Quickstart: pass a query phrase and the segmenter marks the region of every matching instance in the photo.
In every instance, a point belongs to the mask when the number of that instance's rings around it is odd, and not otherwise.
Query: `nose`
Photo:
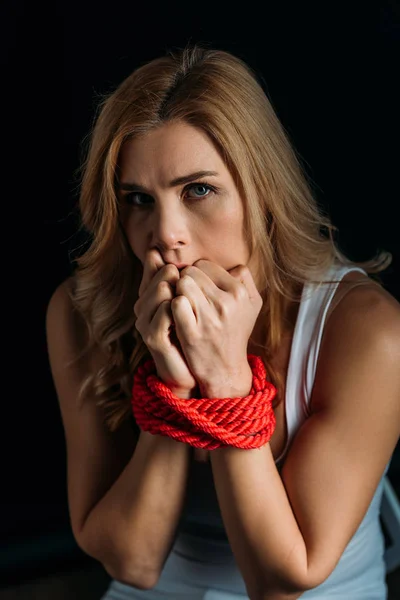
[[[149,234],[151,247],[155,247],[162,252],[182,248],[190,244],[191,239],[190,230],[190,226],[188,222],[188,218],[181,207],[173,206],[170,204],[167,206],[160,206],[153,211],[151,227]]]

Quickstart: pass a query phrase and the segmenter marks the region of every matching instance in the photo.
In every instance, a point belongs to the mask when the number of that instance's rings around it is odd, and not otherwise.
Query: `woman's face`
[[[120,183],[118,194],[121,205],[121,221],[133,252],[143,265],[148,249],[157,248],[165,262],[175,264],[178,268],[195,263],[199,259],[209,260],[228,270],[240,264],[248,265],[249,249],[244,237],[244,205],[228,169],[208,136],[199,129],[182,122],[165,124],[139,138],[127,141],[122,148],[119,162],[120,172]]]

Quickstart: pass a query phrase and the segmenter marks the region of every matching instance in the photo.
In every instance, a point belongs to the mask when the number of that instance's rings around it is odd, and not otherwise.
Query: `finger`
[[[165,301],[161,303],[156,312],[146,335],[142,337],[143,340],[150,350],[160,353],[164,353],[171,350],[171,345],[175,345],[178,350],[181,348],[178,340],[172,327],[172,313],[170,304],[170,301]]]
[[[228,272],[231,277],[245,286],[250,300],[253,302],[259,300],[261,297],[257,288],[250,270],[247,266],[243,265],[239,265],[228,271]]]
[[[134,306],[134,312],[138,320],[140,319],[140,323],[149,324],[161,302],[168,300],[171,301],[175,295],[175,284],[172,285],[169,281],[164,279],[158,280],[158,274],[153,279],[144,293],[136,302]]]
[[[217,301],[218,289],[205,273],[202,272],[194,267],[190,267],[180,278],[176,283],[176,288],[175,292],[176,297],[181,295],[187,298],[190,303],[197,322],[202,312],[206,311],[210,308],[210,304],[213,304]]]
[[[150,282],[159,269],[166,265],[157,249],[152,249],[147,252],[144,263],[143,268],[143,274],[138,294],[139,294],[139,297],[144,293],[148,286]]]
[[[168,300],[164,300],[159,306],[151,322],[150,334],[149,335],[149,340],[153,346],[159,348],[164,346],[169,335],[172,323],[172,319],[171,302]]]
[[[257,303],[261,298],[249,268],[245,265],[238,265],[228,271],[213,262],[204,260],[200,260],[195,263],[195,266],[207,274],[220,289],[228,293],[234,294],[238,292],[238,283],[242,284],[251,302]]]
[[[171,301],[165,301],[160,304],[151,323],[150,338],[152,344],[156,344],[154,348],[161,351],[171,347],[171,344],[177,348],[179,352],[182,352],[180,342],[176,332],[171,304]]]
[[[176,334],[181,344],[195,333],[196,323],[196,318],[189,299],[181,295],[175,297],[170,303],[172,314],[172,318],[175,325]]]
[[[159,299],[158,305],[163,300],[172,298],[175,294],[176,284],[180,277],[179,271],[175,265],[171,264],[165,264],[164,266],[160,267],[136,302],[134,310],[137,317],[142,311],[144,307],[148,309],[147,312],[152,311],[151,306]]]
[[[233,293],[237,287],[237,283],[235,279],[231,277],[230,273],[222,267],[213,262],[202,259],[193,264],[199,269],[208,276],[210,280],[214,283],[216,287],[225,292],[229,293]]]

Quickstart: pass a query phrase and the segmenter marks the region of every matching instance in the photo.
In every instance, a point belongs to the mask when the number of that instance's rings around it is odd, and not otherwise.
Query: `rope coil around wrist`
[[[244,449],[258,448],[266,444],[272,436],[276,422],[272,406],[272,401],[276,394],[276,388],[267,380],[265,367],[260,357],[248,354],[248,361],[253,373],[252,389],[247,396],[235,398],[198,398],[182,399],[174,395],[170,389],[158,378],[153,360],[149,360],[139,367],[134,376],[131,402],[133,414],[140,428],[153,434],[160,434],[188,444],[196,448],[212,450],[226,446],[232,446]]]

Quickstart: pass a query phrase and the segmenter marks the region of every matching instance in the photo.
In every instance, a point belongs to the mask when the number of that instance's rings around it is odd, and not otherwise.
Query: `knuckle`
[[[143,338],[143,329],[142,324],[143,326],[142,320],[139,318],[137,318],[135,323],[135,327],[137,330],[142,336]]]
[[[197,268],[192,265],[190,265],[186,267],[181,271],[181,279],[185,276],[189,276],[194,274]]]
[[[231,312],[231,302],[227,299],[225,302],[221,303],[219,308],[219,312],[222,318],[227,318],[230,316]]]
[[[185,297],[183,296],[176,296],[171,300],[170,304],[175,308],[185,305],[186,301]]]
[[[240,300],[244,299],[247,295],[247,292],[245,287],[243,283],[238,282],[234,289],[233,294],[233,295],[236,300]]]
[[[161,309],[163,312],[167,312],[169,307],[171,303],[171,300],[167,299],[165,300],[163,300],[160,304]]]
[[[157,312],[158,318],[167,316],[168,317],[172,316],[171,315],[171,301],[172,300],[168,299],[167,300],[163,300],[159,305],[156,312]]]
[[[249,269],[247,265],[239,265],[237,269],[237,272],[239,276],[247,276],[249,273]]]
[[[180,285],[185,284],[193,280],[192,279],[188,274],[186,274],[182,276],[181,277],[179,281]]]
[[[148,333],[147,335],[143,337],[143,340],[147,347],[153,349],[157,348],[156,347],[156,345],[154,342],[154,336],[152,333]]]
[[[141,304],[140,299],[135,302],[133,309],[135,316],[138,317],[140,313],[140,308]]]
[[[157,293],[162,296],[163,296],[167,293],[171,294],[171,289],[170,285],[167,280],[163,280],[157,283]]]
[[[148,347],[154,350],[158,350],[161,346],[161,335],[159,330],[154,328],[150,327],[146,334],[146,338],[145,342]]]
[[[205,266],[203,265],[208,262],[207,261],[206,259],[201,259],[197,260],[194,264],[195,267],[196,265],[199,269],[201,266]]]
[[[159,271],[161,272],[163,277],[170,278],[179,277],[179,272],[176,266],[172,264],[167,264]]]

